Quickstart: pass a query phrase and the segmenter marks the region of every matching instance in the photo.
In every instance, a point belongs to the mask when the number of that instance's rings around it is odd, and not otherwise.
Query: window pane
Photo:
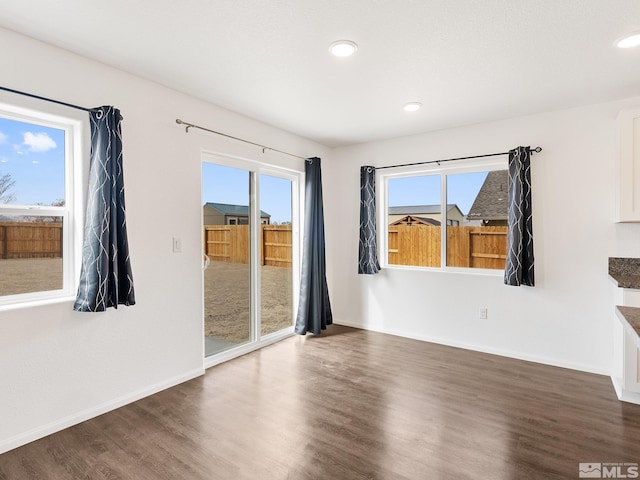
[[[447,175],[447,266],[459,267],[499,269],[505,269],[507,230],[507,208],[508,170]]]
[[[441,179],[440,174],[400,178],[390,178],[388,182],[388,200],[389,204],[388,219],[388,264],[436,267],[441,267]]]
[[[62,218],[54,217],[26,217],[14,215],[0,215],[0,296],[29,293],[34,292],[58,290],[63,288],[62,230],[63,226]]]
[[[251,176],[249,171],[210,163],[203,163],[203,196],[204,252],[210,260],[210,265],[204,272],[204,312],[205,356],[215,354],[251,340],[251,303],[250,230],[248,226]]]
[[[260,268],[261,290],[261,335],[268,335],[293,325],[292,271],[292,180],[262,174],[260,178],[261,240],[261,264]]]
[[[31,205],[64,206],[65,176],[65,131],[33,123],[15,120],[0,116],[0,205]],[[56,290],[63,289],[62,228],[62,216],[39,216],[27,211],[22,215],[3,215],[0,209],[0,296]]]
[[[25,205],[64,205],[65,189],[65,130],[15,120],[0,116],[0,204]]]

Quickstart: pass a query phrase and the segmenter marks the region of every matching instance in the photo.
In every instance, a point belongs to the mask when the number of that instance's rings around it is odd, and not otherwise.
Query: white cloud
[[[37,164],[40,162],[37,160],[33,160],[32,162],[33,164]]]
[[[0,163],[7,163],[8,161],[8,159],[4,157],[3,157],[1,158],[0,159]]]
[[[23,144],[29,147],[29,151],[34,152],[45,152],[52,149],[56,148],[56,144],[54,140],[46,133],[39,133],[35,134],[30,132],[27,132],[23,134],[24,139]]]
[[[2,132],[0,132],[0,144],[7,142],[8,136]]]

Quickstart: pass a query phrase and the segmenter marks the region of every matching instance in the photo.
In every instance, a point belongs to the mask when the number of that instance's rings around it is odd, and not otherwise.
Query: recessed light
[[[618,48],[629,48],[634,47],[640,45],[640,32],[635,32],[622,38],[616,41],[615,44]]]
[[[418,110],[422,107],[422,103],[418,102],[407,102],[403,107],[404,110],[408,112],[413,112]]]
[[[334,42],[329,46],[329,50],[334,56],[341,57],[345,57],[353,55],[357,50],[358,46],[355,42],[348,40],[341,40]]]

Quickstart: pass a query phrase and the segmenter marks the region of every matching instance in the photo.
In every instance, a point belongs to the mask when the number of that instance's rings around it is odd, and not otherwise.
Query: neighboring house
[[[487,176],[467,216],[468,221],[479,221],[486,226],[507,226],[508,198],[508,183],[509,179],[507,170],[489,171]]]
[[[249,210],[248,206],[218,203],[206,202],[203,207],[203,221],[204,225],[248,225],[249,221]],[[261,224],[270,224],[270,214],[261,210]]]
[[[399,224],[397,222],[404,219],[409,216],[422,219],[423,221],[434,220],[441,224],[441,205],[414,205],[412,206],[399,206],[389,207],[388,218],[389,224]],[[454,226],[458,226],[462,224],[464,220],[464,216],[456,204],[447,204],[447,225]]]
[[[439,220],[435,220],[430,218],[413,216],[414,215],[408,215],[401,218],[390,224],[394,226],[397,225],[409,225],[407,226],[416,225],[439,226],[442,224]]]

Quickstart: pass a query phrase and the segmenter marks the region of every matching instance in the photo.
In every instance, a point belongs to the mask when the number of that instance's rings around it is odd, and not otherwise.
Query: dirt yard
[[[223,262],[213,262],[205,272],[205,335],[235,343],[243,343],[249,339],[250,312],[249,307],[249,265]],[[261,271],[262,335],[272,333],[292,325],[292,296],[291,269],[283,267],[262,266]]]
[[[205,335],[235,343],[242,343],[249,340],[249,265],[213,261],[205,273]],[[0,295],[7,295],[57,289],[62,288],[62,258],[40,258],[38,259],[16,259],[0,260]],[[289,327],[292,323],[292,298],[291,269],[283,267],[261,266],[262,336]]]
[[[0,295],[9,295],[35,292],[37,291],[62,289],[62,258],[39,258],[37,259],[4,259],[0,260]]]

